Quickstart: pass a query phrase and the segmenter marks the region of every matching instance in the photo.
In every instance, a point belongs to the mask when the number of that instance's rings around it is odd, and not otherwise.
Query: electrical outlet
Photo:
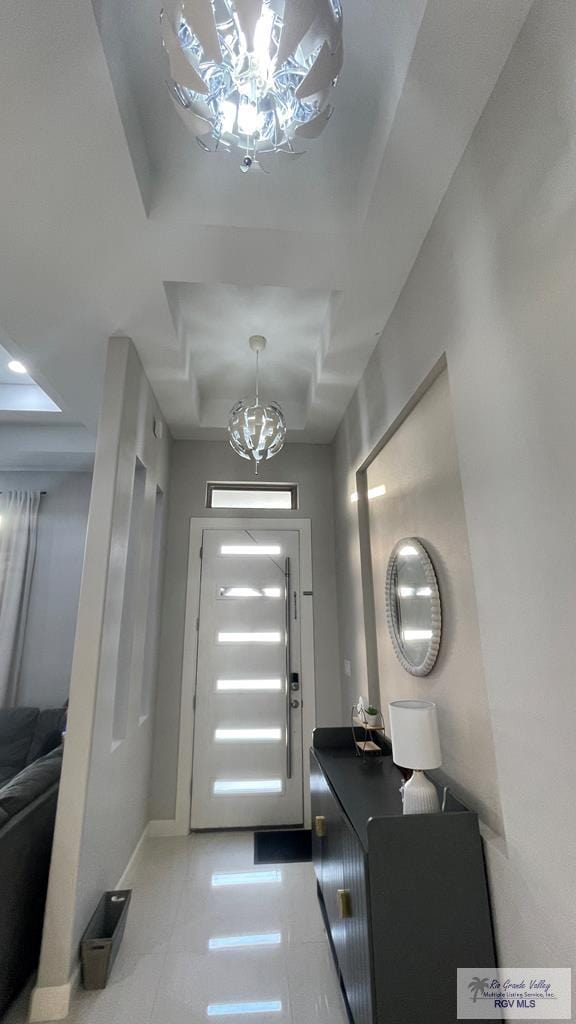
[[[352,674],[351,663],[349,659],[344,659],[344,675],[350,678]]]

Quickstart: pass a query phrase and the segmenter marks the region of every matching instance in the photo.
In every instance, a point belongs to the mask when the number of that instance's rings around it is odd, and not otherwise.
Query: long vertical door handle
[[[286,673],[286,769],[287,780],[292,778],[292,751],[291,728],[291,702],[290,689],[291,667],[291,596],[290,587],[291,583],[290,566],[290,557],[285,557],[285,622],[286,636],[285,641],[286,663],[285,667]]]

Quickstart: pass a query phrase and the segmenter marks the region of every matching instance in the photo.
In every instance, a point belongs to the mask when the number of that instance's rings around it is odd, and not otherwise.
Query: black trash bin
[[[104,893],[82,937],[80,949],[83,987],[88,990],[95,990],[105,988],[124,933],[132,890],[119,890]]]

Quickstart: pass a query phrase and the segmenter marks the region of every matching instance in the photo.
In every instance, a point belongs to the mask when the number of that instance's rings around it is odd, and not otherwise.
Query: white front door
[[[300,565],[299,534],[297,530],[215,528],[203,530],[195,714],[191,825],[193,829],[295,825],[303,823],[302,725],[300,679]]]

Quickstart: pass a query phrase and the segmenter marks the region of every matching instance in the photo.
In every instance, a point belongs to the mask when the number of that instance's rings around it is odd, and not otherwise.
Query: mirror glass
[[[421,676],[426,675],[431,671],[437,659],[441,636],[441,605],[436,575],[428,553],[420,541],[414,538],[404,538],[395,546],[388,565],[386,603],[388,626],[396,653],[404,668],[412,674]]]

